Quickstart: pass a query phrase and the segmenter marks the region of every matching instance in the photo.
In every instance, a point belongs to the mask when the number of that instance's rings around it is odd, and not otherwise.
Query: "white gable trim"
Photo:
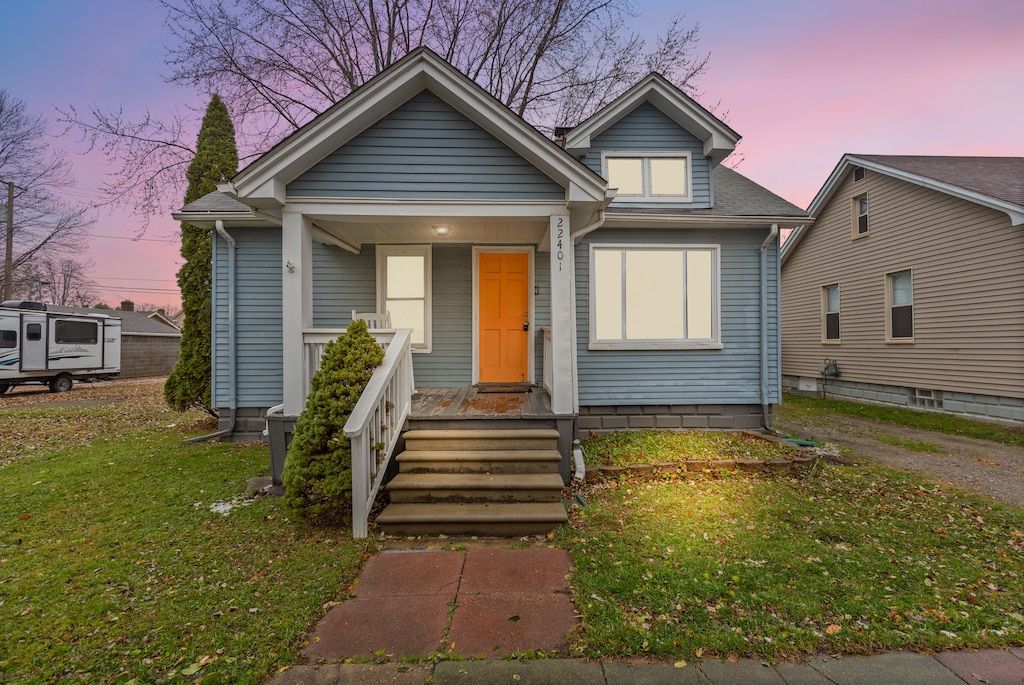
[[[219,188],[252,206],[262,207],[281,206],[286,202],[285,189],[287,184],[369,127],[424,90],[429,90],[511,149],[564,188],[579,192],[589,202],[604,202],[606,187],[602,179],[566,154],[531,126],[430,50],[421,47],[359,88],[280,143],[237,175],[231,183]]]
[[[652,73],[617,99],[565,135],[565,149],[574,155],[584,154],[590,149],[592,140],[644,102],[649,102],[687,131],[701,139],[704,144],[703,152],[715,166],[733,151],[741,136],[660,75]]]
[[[1024,207],[968,189],[895,168],[881,163],[846,154],[841,159],[809,206],[808,213],[814,217],[829,202],[843,179],[851,167],[860,167],[977,204],[1006,213],[1010,219],[1012,227],[1024,224]],[[780,259],[785,262],[810,228],[810,225],[801,225],[795,229],[783,246]]]

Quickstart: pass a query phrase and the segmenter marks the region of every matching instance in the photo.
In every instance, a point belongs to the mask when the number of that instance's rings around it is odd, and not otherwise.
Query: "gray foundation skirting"
[[[1010,425],[1024,425],[1024,399],[936,389],[925,386],[911,387],[859,382],[841,378],[817,379],[783,375],[783,387],[795,394],[818,396],[824,395],[829,398],[939,412],[974,419]]]
[[[685,430],[696,429],[729,430],[755,429],[763,426],[762,406],[758,405],[745,405],[647,405],[581,406],[578,420],[580,437],[584,438],[593,434],[608,433],[629,430]]]

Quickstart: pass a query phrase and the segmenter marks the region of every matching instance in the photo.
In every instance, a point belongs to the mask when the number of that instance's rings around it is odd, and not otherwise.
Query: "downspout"
[[[229,334],[228,349],[230,382],[229,387],[229,427],[217,431],[213,433],[188,439],[183,442],[198,442],[221,437],[233,433],[236,425],[237,398],[236,328],[235,303],[236,266],[235,259],[235,252],[236,242],[225,229],[223,220],[216,220],[215,225],[216,232],[228,245],[228,304]]]
[[[766,430],[771,431],[770,406],[768,400],[768,309],[767,262],[767,250],[770,244],[777,238],[779,231],[778,224],[772,224],[768,235],[760,246],[760,275],[761,329],[760,333],[761,347],[760,359],[761,363],[760,376],[760,394],[763,424]]]

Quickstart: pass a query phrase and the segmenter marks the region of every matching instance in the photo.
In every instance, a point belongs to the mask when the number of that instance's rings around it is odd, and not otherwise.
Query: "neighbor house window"
[[[869,211],[868,196],[865,194],[854,199],[854,237],[866,235],[869,231]]]
[[[886,274],[886,296],[888,312],[887,325],[887,339],[895,341],[912,341],[914,336],[913,297],[913,286],[912,271],[908,270]]]
[[[415,350],[429,351],[431,342],[431,249],[429,245],[398,246],[382,245],[377,247],[377,279],[378,309],[390,313],[392,327],[413,329],[411,344]]]
[[[54,341],[58,344],[96,344],[98,341],[98,326],[95,322],[67,320],[56,320],[54,328]]]
[[[720,348],[719,319],[719,246],[652,246],[592,245],[591,250],[591,294],[590,349]]]
[[[822,287],[822,303],[824,315],[824,319],[823,340],[827,342],[839,342],[840,338],[840,290],[838,284]]]
[[[603,157],[604,173],[610,188],[617,188],[616,199],[628,201],[663,201],[688,202],[692,200],[691,185],[690,153],[620,153],[604,152]]]

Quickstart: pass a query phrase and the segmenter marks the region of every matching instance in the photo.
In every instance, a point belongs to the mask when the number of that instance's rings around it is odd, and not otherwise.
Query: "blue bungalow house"
[[[353,439],[355,534],[365,534],[367,507],[386,478],[392,503],[376,522],[394,532],[525,532],[548,529],[565,515],[557,496],[569,473],[573,438],[596,432],[645,428],[756,428],[770,423],[770,406],[780,401],[778,230],[809,224],[808,214],[720,163],[734,150],[740,136],[658,74],[650,75],[587,121],[551,141],[431,51],[419,48],[267,152],[215,192],[174,213],[175,219],[214,228],[213,403],[221,409],[221,427],[243,437],[261,429],[269,408],[272,424],[300,414],[323,346],[358,316],[368,320],[387,356],[344,432]],[[395,451],[400,472],[386,468]]]

